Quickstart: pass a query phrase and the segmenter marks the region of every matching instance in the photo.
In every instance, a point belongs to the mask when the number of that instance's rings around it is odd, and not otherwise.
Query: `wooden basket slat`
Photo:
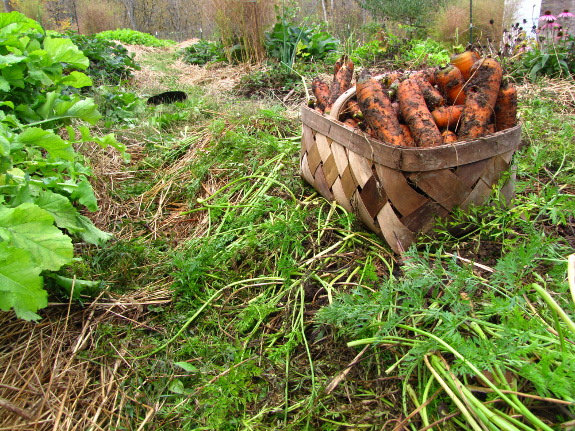
[[[382,189],[378,186],[378,182],[373,175],[366,183],[362,189],[359,193],[359,197],[364,205],[364,206],[372,218],[375,219],[378,213],[387,201],[387,197]]]
[[[409,229],[404,226],[395,213],[390,203],[387,203],[378,214],[377,218],[379,226],[386,227],[381,230],[380,236],[381,234],[388,244],[396,253],[400,253],[408,248],[415,240],[415,234]]]
[[[477,205],[483,204],[504,173],[509,170],[512,158],[520,142],[520,126],[476,140],[432,148],[415,148],[397,147],[374,140],[361,132],[354,131],[338,121],[303,106],[302,111],[303,128],[301,152],[301,176],[327,199],[337,201],[345,210],[356,213],[365,225],[384,239],[395,252],[399,253],[408,248],[415,240],[418,234],[429,231],[435,224],[437,218],[448,218],[455,207],[466,209],[472,204]],[[502,187],[501,192],[509,202],[514,193],[514,175],[512,170],[509,181]]]
[[[403,173],[389,168],[383,165],[375,164],[377,174],[380,179],[382,186],[394,207],[405,217],[427,202],[429,200],[417,192],[409,185]]]
[[[442,170],[412,173],[408,177],[413,183],[417,187],[442,206],[450,212],[456,205],[460,204],[471,191],[471,189],[461,182],[457,176],[447,168]]]

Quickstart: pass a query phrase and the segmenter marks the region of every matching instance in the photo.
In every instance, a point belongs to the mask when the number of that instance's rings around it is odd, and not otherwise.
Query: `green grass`
[[[474,429],[473,420],[497,421],[488,429],[539,429],[571,419],[575,409],[552,402],[498,394],[503,403],[479,405],[502,389],[573,402],[575,373],[569,325],[534,286],[545,286],[568,316],[575,313],[566,282],[566,256],[573,252],[574,177],[572,122],[559,103],[536,97],[521,102],[525,147],[515,156],[518,195],[512,208],[482,207],[456,217],[454,223],[466,223],[471,227],[463,237],[454,237],[443,225],[399,261],[383,243],[343,210],[321,198],[299,178],[299,123],[282,108],[238,99],[216,104],[198,89],[190,89],[190,99],[179,105],[147,108],[133,125],[121,131],[127,139],[141,141],[146,153],[129,168],[135,176],[114,186],[114,199],[141,207],[137,217],[123,221],[144,234],[88,251],[79,267],[83,278],[101,277],[121,292],[168,281],[173,289],[173,304],[148,308],[147,326],[162,329],[154,331],[125,322],[100,328],[100,338],[129,348],[126,358],[134,369],[123,388],[128,395],[125,427],[137,428],[147,415],[145,405],[158,407],[149,429],[287,430],[388,429],[428,400],[428,404],[406,422],[416,430],[451,413],[459,413],[442,426],[446,429]],[[155,236],[148,227],[167,212],[159,197],[184,205],[183,215],[197,224],[181,235],[176,224]],[[459,381],[477,387],[481,381],[492,389],[458,395]],[[326,388],[343,369],[349,372],[328,394]],[[114,356],[107,343],[92,354]],[[455,253],[487,266],[482,268],[455,257]],[[484,382],[482,371],[495,373],[494,381]],[[440,389],[439,379],[453,396]],[[520,426],[514,418],[526,417]],[[501,377],[510,372],[511,382]]]

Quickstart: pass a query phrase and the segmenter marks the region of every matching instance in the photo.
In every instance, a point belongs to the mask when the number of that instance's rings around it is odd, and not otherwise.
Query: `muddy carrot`
[[[471,75],[471,68],[480,58],[479,54],[474,51],[468,50],[461,53],[453,55],[450,60],[451,64],[460,70],[465,81],[467,81]]]
[[[493,114],[502,79],[502,70],[501,65],[494,59],[490,58],[486,58],[476,62],[472,69],[472,76],[468,82],[467,95],[464,109],[461,118],[459,132],[459,139],[473,139],[489,134],[488,125]]]
[[[342,94],[350,88],[353,76],[354,66],[353,62],[348,60],[346,56],[342,56],[338,62],[341,62],[341,66],[336,68],[330,90],[330,104],[333,104],[339,97]]]
[[[325,112],[331,107],[330,98],[330,92],[329,85],[319,77],[315,77],[312,81],[312,91],[316,99],[316,106],[321,112]]]
[[[506,80],[502,84],[499,91],[495,106],[495,123],[496,131],[499,131],[507,129],[516,125],[517,121],[517,88]]]
[[[456,134],[453,132],[449,130],[445,130],[442,134],[443,143],[446,144],[457,142],[458,138]]]
[[[433,87],[430,83],[421,76],[417,76],[415,79],[422,93],[424,98],[427,105],[430,110],[434,109],[445,104],[445,100],[438,90]]]
[[[456,105],[463,104],[465,100],[464,80],[460,70],[452,65],[449,65],[436,71],[435,78],[438,86],[446,98],[449,105]]]
[[[406,79],[400,85],[398,91],[398,99],[402,115],[409,127],[414,138],[416,145],[422,147],[433,147],[442,144],[442,137],[429,110],[426,105],[423,95],[417,83],[411,79]]]
[[[379,81],[375,80],[367,69],[364,69],[360,75],[357,85],[356,94],[358,103],[367,125],[373,132],[376,138],[394,145],[406,145],[402,129],[389,99],[386,95]]]
[[[404,124],[400,124],[403,130],[405,142],[406,142],[405,146],[414,147],[416,146],[414,138],[408,125]]]
[[[432,116],[438,128],[443,129],[450,128],[455,129],[462,113],[465,105],[452,105],[450,106],[445,106],[439,107],[431,111]]]

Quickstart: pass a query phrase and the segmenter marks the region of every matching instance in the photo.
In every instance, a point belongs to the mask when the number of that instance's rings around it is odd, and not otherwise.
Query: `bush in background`
[[[213,41],[201,40],[196,43],[185,48],[181,52],[183,61],[190,64],[199,65],[204,65],[208,63],[226,61],[226,57],[223,50],[223,44],[219,41]]]
[[[176,42],[172,40],[163,39],[159,39],[149,34],[129,29],[119,29],[117,30],[109,30],[98,33],[94,35],[95,38],[103,40],[114,41],[116,40],[126,44],[142,45],[150,47],[162,47],[174,45]]]
[[[107,84],[118,84],[131,78],[134,70],[141,69],[134,59],[134,54],[130,54],[125,47],[112,41],[92,36],[81,35],[74,32],[69,32],[65,35],[74,42],[89,60],[89,67],[86,72],[93,80],[96,85]]]

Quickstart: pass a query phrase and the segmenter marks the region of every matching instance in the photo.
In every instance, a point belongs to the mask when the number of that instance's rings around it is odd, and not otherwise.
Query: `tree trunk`
[[[327,23],[328,19],[327,15],[326,4],[325,5],[326,0],[322,0],[321,2],[323,11],[324,17],[325,22]]]
[[[13,11],[14,10],[11,4],[10,5],[10,0],[3,0],[5,11],[6,12],[8,13]]]

